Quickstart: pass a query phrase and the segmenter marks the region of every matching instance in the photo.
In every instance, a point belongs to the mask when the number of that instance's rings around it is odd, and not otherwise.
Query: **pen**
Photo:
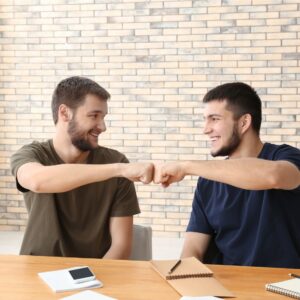
[[[299,278],[300,280],[300,275],[295,274],[291,273],[287,274],[292,277]]]
[[[171,274],[178,266],[181,262],[181,260],[178,260],[174,266],[169,270],[168,274]]]

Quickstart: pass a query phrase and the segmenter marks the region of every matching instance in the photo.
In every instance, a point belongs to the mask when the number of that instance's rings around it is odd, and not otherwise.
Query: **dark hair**
[[[250,114],[252,118],[252,126],[256,133],[259,134],[262,118],[261,100],[254,89],[250,86],[244,83],[240,82],[235,82],[231,83],[227,83],[216,87],[211,90],[204,96],[203,101],[205,103],[212,101],[222,101],[226,100],[228,109],[233,112],[235,120],[245,114]]]
[[[110,94],[103,88],[97,83],[90,79],[84,77],[75,76],[64,79],[60,82],[55,89],[53,93],[52,100],[52,112],[54,123],[57,124],[58,120],[58,110],[60,105],[64,104],[71,108],[71,109],[76,110],[79,106],[83,104],[86,96],[90,94],[97,96],[102,100],[105,101],[110,98]]]

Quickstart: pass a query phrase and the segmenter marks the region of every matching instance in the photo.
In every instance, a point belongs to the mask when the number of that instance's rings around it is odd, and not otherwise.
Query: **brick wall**
[[[0,187],[0,230],[22,230],[26,224],[27,215],[21,195],[17,192],[9,168],[9,156],[22,145],[32,141],[50,138],[54,130],[50,110],[51,95],[55,86],[61,79],[73,75],[88,76],[107,88],[112,95],[106,133],[101,136],[100,144],[123,151],[131,161],[154,160],[209,159],[206,139],[202,133],[202,110],[201,99],[208,89],[224,82],[244,81],[255,87],[263,100],[264,113],[262,139],[276,143],[284,142],[300,147],[300,74],[300,5],[298,0],[278,0],[212,1],[196,0],[191,1],[89,0],[4,0],[0,6]],[[189,177],[165,190],[159,186],[136,184],[142,212],[135,222],[151,225],[156,236],[178,237],[183,235],[189,216],[196,178]]]

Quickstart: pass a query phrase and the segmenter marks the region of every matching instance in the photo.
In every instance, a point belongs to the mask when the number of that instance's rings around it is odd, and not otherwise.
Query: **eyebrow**
[[[218,114],[210,114],[206,117],[204,116],[205,119],[215,117],[222,117],[222,115]]]
[[[99,113],[105,115],[108,113],[105,113],[101,110],[91,110],[93,111],[88,111],[87,114],[92,114]]]

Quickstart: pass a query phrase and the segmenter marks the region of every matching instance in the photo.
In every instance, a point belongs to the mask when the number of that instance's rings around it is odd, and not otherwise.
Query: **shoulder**
[[[49,140],[44,142],[34,141],[29,144],[24,145],[12,156],[19,155],[25,155],[23,156],[30,155],[35,153],[37,154],[46,151],[51,151],[51,140]]]
[[[101,146],[98,147],[92,151],[92,159],[95,163],[95,161],[98,163],[116,163],[120,162],[125,163],[123,162],[128,162],[128,160],[124,154],[114,149],[109,148]]]
[[[277,145],[269,143],[265,143],[262,150],[260,155],[262,159],[263,158],[272,159],[276,160],[278,158],[280,159],[281,157],[288,156],[294,156],[299,158],[300,160],[300,151],[299,149],[289,145],[285,144]]]
[[[297,148],[287,144],[282,144],[278,145],[270,143],[265,143],[263,148],[262,152],[270,153],[285,152],[293,152],[299,154],[300,154],[300,150]]]
[[[43,142],[39,142],[35,141],[29,144],[23,146],[16,152],[12,155],[10,159],[11,165],[11,170],[12,168],[14,174],[16,174],[16,170],[22,165],[29,162],[38,162],[43,164],[47,161],[48,157],[52,157],[51,150],[50,139],[49,141]]]
[[[297,165],[300,170],[300,151],[298,148],[285,144],[277,145],[269,143],[265,143],[262,151],[259,157],[264,159],[273,160],[286,160],[291,162]]]

